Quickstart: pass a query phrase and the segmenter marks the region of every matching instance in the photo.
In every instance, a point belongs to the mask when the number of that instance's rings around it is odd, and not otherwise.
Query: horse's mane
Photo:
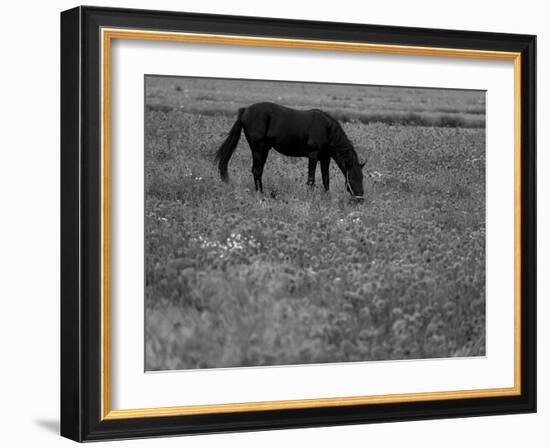
[[[332,147],[335,152],[335,156],[343,162],[346,167],[350,167],[359,162],[358,156],[351,141],[349,139],[342,127],[339,121],[323,110],[317,109],[313,109],[314,111],[319,112],[328,120],[329,140]]]

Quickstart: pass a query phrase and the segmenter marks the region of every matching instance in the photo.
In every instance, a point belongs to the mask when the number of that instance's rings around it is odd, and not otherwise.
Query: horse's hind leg
[[[255,144],[252,150],[253,163],[252,168],[252,172],[254,179],[256,192],[257,191],[263,194],[262,176],[265,163],[267,159],[268,152],[269,150],[267,146],[259,144]]]
[[[329,189],[329,173],[330,159],[331,158],[327,157],[326,158],[322,158],[320,161],[321,167],[321,172],[323,183],[324,188],[328,193]]]

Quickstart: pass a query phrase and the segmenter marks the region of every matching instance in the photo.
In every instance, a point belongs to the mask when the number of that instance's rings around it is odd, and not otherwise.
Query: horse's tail
[[[221,178],[224,182],[228,181],[228,171],[227,169],[229,161],[239,141],[242,127],[241,117],[246,108],[240,108],[238,111],[238,116],[229,133],[229,134],[216,153],[216,159],[218,162],[218,167]]]

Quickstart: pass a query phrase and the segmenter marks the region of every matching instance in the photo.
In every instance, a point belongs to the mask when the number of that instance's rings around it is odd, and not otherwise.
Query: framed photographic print
[[[535,36],[87,7],[80,7],[61,13],[61,230],[62,234],[61,435],[79,441],[531,412],[536,411]]]

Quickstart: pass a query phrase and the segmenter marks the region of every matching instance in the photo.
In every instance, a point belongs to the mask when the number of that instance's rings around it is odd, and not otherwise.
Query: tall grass
[[[382,123],[394,125],[415,126],[448,127],[473,128],[485,128],[485,115],[467,113],[429,112],[412,112],[394,111],[378,112],[345,110],[325,108],[333,117],[340,121],[345,122],[369,124],[370,123]],[[236,117],[236,109],[228,106],[223,107],[203,105],[190,108],[182,108],[188,113],[192,113],[210,116],[215,116]],[[158,111],[167,113],[178,109],[174,107],[162,104],[147,105],[148,111]]]
[[[365,203],[359,205],[348,200],[341,174],[331,165],[331,193],[306,188],[307,161],[271,153],[266,164],[263,197],[253,191],[250,150],[243,138],[229,166],[231,184],[221,183],[211,156],[231,127],[233,116],[187,113],[184,109],[158,110],[151,106],[146,115],[145,324],[146,370],[155,370],[469,356],[485,354],[485,195],[484,130],[476,129],[393,125],[347,121],[342,125],[359,152],[360,159],[368,158]]]

